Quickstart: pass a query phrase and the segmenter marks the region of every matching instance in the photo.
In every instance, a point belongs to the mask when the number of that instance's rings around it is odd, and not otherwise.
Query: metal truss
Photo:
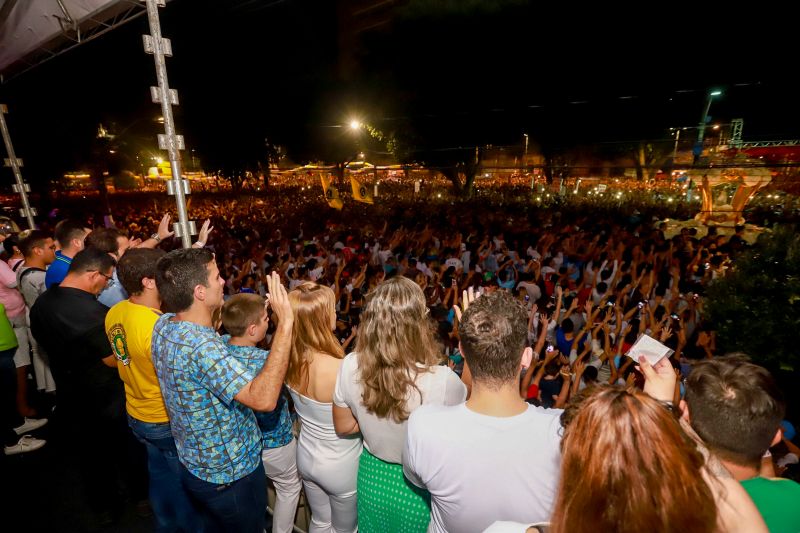
[[[744,142],[737,146],[737,148],[742,149],[752,148],[769,147],[792,146],[800,146],[800,140],[778,140],[776,141],[750,142]]]
[[[91,41],[145,14],[147,9],[141,2],[134,0],[122,0],[97,13],[93,16],[79,22],[74,20],[61,0],[56,0],[62,15],[57,17],[63,33],[39,47],[5,69],[0,76],[0,83],[4,83],[32,69],[81,45]]]

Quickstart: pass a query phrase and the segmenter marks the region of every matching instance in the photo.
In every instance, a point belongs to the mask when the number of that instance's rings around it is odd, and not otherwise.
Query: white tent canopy
[[[4,79],[10,78],[81,44],[89,41],[145,13],[145,4],[139,0],[0,0],[0,73]]]

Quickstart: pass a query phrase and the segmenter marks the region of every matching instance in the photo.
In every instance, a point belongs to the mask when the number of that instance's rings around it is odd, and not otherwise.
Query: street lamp
[[[722,91],[714,90],[709,93],[707,99],[705,107],[698,128],[698,135],[696,144],[694,150],[694,163],[696,164],[702,153],[704,134],[709,110],[714,97],[722,95]]]
[[[679,140],[681,135],[681,131],[688,129],[688,128],[685,127],[681,128],[675,128],[675,141],[673,150],[672,161],[674,166],[677,157],[677,153],[679,145]]]

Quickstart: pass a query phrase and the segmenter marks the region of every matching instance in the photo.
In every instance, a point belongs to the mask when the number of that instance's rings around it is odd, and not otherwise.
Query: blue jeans
[[[155,520],[155,532],[171,532],[182,531],[193,533],[203,531],[202,524],[180,480],[181,468],[169,423],[147,423],[128,416],[128,423],[135,437],[145,445],[147,451],[149,476],[149,497]]]
[[[265,529],[267,502],[266,476],[263,464],[260,460],[258,466],[253,472],[242,478],[228,484],[215,484],[199,479],[181,464],[181,478],[184,485],[194,500],[200,503],[207,533],[226,533],[230,532],[241,533],[263,533]]]

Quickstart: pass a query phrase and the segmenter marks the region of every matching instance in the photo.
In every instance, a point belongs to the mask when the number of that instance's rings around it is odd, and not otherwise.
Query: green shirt
[[[18,345],[17,339],[12,326],[5,313],[5,307],[0,303],[0,351],[6,351],[17,347]]]
[[[800,491],[800,484],[788,479],[755,477],[741,482],[743,486],[754,502],[761,514],[768,528],[771,533],[800,533]]]

